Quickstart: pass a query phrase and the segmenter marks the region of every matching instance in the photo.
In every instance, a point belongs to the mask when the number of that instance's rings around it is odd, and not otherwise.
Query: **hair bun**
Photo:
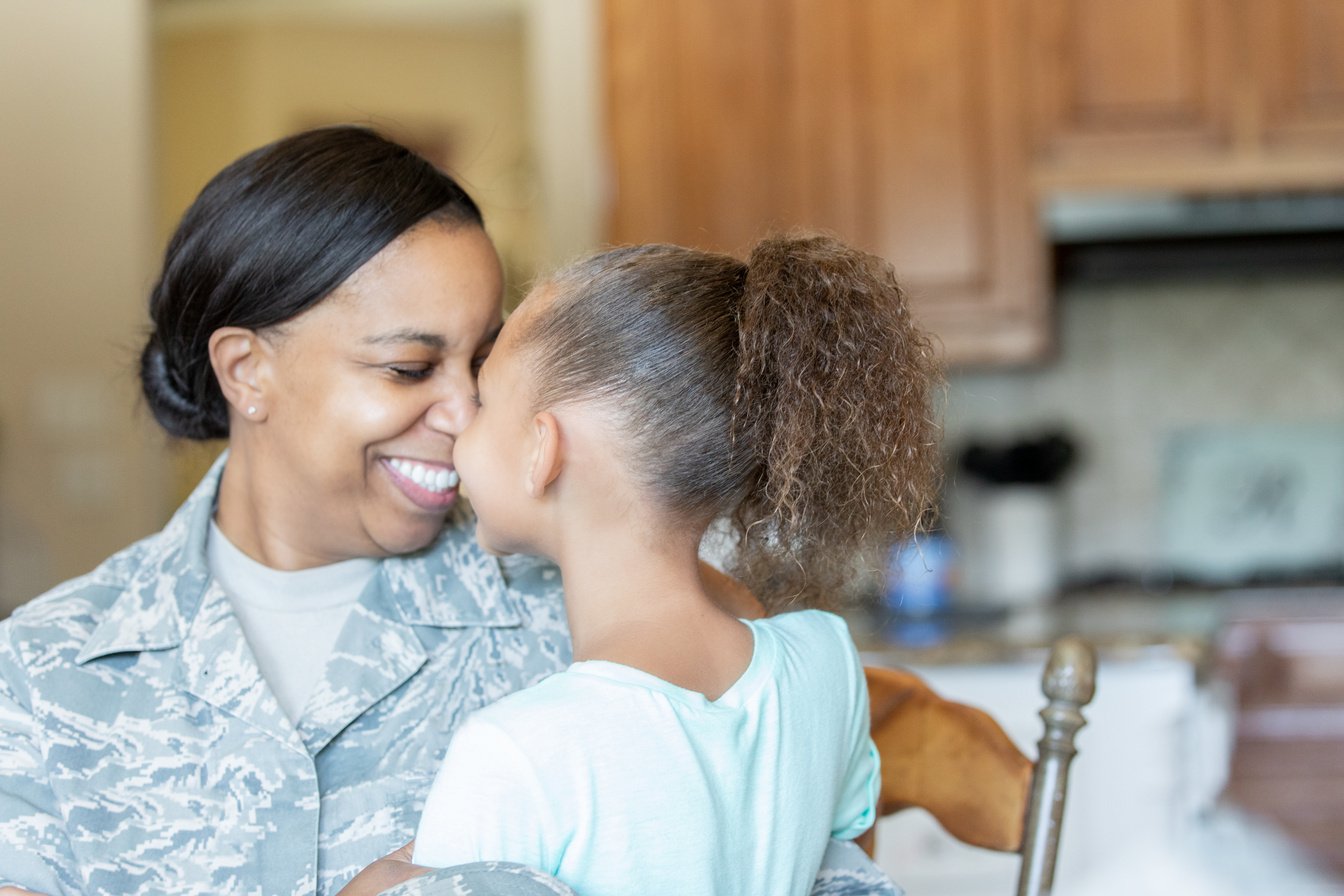
[[[143,392],[148,405],[158,423],[173,437],[194,440],[205,440],[228,437],[227,420],[217,419],[220,415],[202,407],[190,394],[186,385],[171,367],[157,333],[149,337],[141,356],[140,373]]]

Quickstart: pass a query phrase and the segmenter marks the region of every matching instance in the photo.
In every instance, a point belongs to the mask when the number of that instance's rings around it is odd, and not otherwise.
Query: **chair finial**
[[[1081,706],[1090,702],[1094,696],[1095,688],[1096,660],[1094,650],[1087,642],[1077,635],[1066,635],[1054,643],[1042,680],[1042,690],[1050,700]]]
[[[1042,688],[1049,702],[1041,712],[1045,730],[1039,744],[1039,755],[1035,768],[1022,848],[1023,859],[1018,884],[1018,896],[1045,896],[1052,888],[1069,767],[1076,750],[1073,737],[1086,722],[1081,708],[1091,701],[1095,693],[1096,657],[1093,648],[1079,636],[1067,635],[1054,642],[1042,680]]]

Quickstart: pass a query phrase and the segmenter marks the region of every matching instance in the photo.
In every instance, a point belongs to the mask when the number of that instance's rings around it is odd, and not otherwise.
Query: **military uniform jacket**
[[[476,547],[469,517],[456,517],[433,546],[416,555],[384,560],[345,625],[297,727],[288,720],[262,678],[228,599],[208,571],[204,546],[224,461],[220,461],[162,531],[120,552],[89,574],[60,586],[0,622],[0,882],[55,894],[333,894],[365,865],[409,840],[450,735],[464,715],[569,664],[570,652],[557,571],[547,564],[523,560],[502,565]]]

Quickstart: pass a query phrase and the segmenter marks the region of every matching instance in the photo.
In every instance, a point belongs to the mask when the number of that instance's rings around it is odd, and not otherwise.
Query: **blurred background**
[[[1344,872],[1344,157],[1344,0],[102,0],[18,0],[0,5],[4,164],[0,169],[0,615],[162,525],[218,448],[168,444],[138,402],[135,370],[157,258],[177,218],[211,174],[245,151],[300,128],[335,122],[372,123],[456,173],[484,210],[516,300],[534,274],[605,243],[660,239],[741,253],[770,229],[821,226],[892,260],[920,320],[934,332],[950,367],[945,395],[947,476],[941,527],[917,544],[895,546],[890,586],[854,624],[867,660],[913,665],[950,693],[1026,719],[1019,738],[1034,741],[1039,650],[1060,630],[1082,630],[1102,651],[1100,694],[1083,735],[1060,872],[1072,892],[1106,892],[1103,882],[1154,892],[1342,892],[1325,871]],[[913,893],[1000,893],[1001,865],[942,844],[917,820],[879,835],[879,856]],[[1244,861],[1215,870],[1201,857],[1232,842]],[[1154,877],[1134,879],[1139,854]],[[1158,849],[1186,837],[1178,857]]]

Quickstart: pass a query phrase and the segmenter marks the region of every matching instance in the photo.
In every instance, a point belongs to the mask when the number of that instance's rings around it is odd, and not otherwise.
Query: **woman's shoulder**
[[[109,557],[89,572],[63,582],[15,609],[9,618],[0,621],[0,643],[21,644],[28,660],[35,661],[41,656],[50,656],[63,652],[77,653],[95,629],[104,621],[109,611],[125,593],[145,564],[146,559],[157,553],[165,534],[161,532],[136,542]]]
[[[454,509],[436,540],[423,550],[404,558],[390,558],[388,563],[415,569],[417,575],[428,581],[445,574],[481,589],[488,589],[490,583],[497,575],[513,594],[526,600],[537,599],[549,604],[561,598],[561,582],[558,566],[543,558],[524,555],[493,556],[480,547],[475,537],[477,518],[466,506]]]

